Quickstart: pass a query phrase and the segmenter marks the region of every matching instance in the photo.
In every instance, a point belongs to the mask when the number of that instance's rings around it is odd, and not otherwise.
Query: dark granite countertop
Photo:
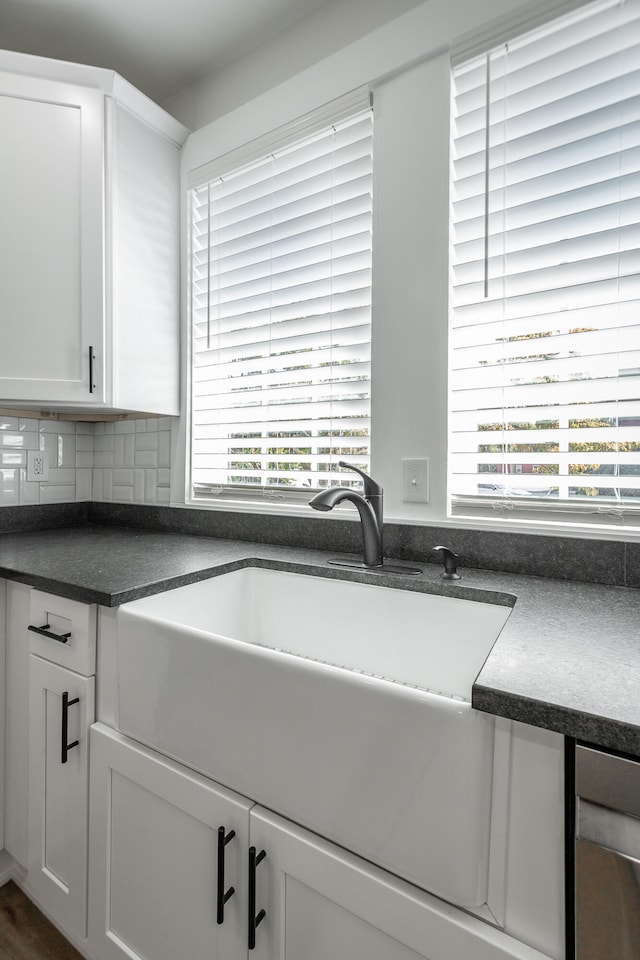
[[[328,567],[329,552],[110,526],[84,526],[0,535],[0,577],[15,580],[67,597],[112,606],[244,566],[248,561],[408,588],[515,605],[502,632],[474,685],[472,703],[478,709],[640,756],[640,591],[629,588],[554,580],[466,568],[460,583],[446,583],[439,579],[439,568],[431,564],[422,565],[423,578],[393,577]]]

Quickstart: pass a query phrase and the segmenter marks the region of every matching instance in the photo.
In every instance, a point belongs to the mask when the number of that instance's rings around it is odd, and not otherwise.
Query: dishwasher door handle
[[[626,858],[640,863],[640,819],[590,802],[579,797],[576,835],[578,839],[585,840],[618,854]]]

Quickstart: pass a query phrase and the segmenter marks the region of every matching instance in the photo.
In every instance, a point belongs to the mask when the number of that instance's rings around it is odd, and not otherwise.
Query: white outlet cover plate
[[[46,451],[36,450],[27,450],[27,481],[38,482],[48,480],[49,474],[49,468],[48,455]]]

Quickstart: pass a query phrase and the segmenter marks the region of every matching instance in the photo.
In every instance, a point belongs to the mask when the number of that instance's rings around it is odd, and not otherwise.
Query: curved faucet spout
[[[317,494],[309,501],[309,505],[314,509],[322,511],[328,511],[344,500],[348,500],[354,504],[358,510],[362,526],[364,553],[364,562],[366,566],[381,566],[383,562],[382,529],[382,509],[378,520],[378,511],[365,497],[353,490],[343,487],[330,487]]]

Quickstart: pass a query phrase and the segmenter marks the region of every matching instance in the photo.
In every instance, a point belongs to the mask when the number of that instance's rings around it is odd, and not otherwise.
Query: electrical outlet
[[[27,450],[27,481],[44,481],[48,480],[49,470],[48,456],[47,451]]]
[[[407,502],[429,502],[429,461],[427,457],[420,459],[402,459],[402,501]]]

